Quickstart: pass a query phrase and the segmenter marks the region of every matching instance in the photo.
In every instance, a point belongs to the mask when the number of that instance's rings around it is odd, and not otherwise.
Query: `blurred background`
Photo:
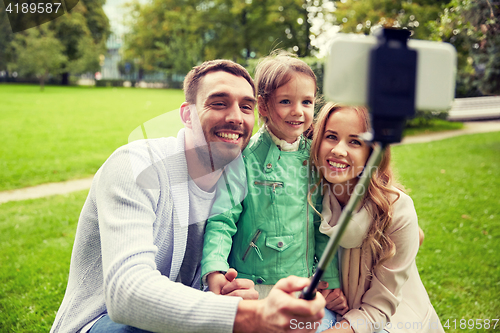
[[[493,0],[408,0],[404,1],[382,0],[284,0],[148,0],[80,0],[74,8],[64,15],[41,26],[17,33],[12,33],[4,4],[0,4],[0,82],[35,82],[65,85],[84,85],[162,87],[179,88],[184,76],[191,67],[208,59],[225,58],[234,60],[249,68],[252,73],[256,60],[277,48],[289,50],[304,58],[321,75],[329,39],[337,32],[369,33],[380,26],[406,28],[412,32],[412,38],[449,42],[456,47],[458,54],[457,97],[467,97],[500,94],[500,15],[500,2]]]

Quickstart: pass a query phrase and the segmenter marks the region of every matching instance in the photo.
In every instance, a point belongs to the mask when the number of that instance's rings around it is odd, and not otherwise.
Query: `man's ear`
[[[191,111],[190,104],[186,102],[184,102],[181,104],[180,111],[180,116],[182,121],[186,128],[192,128],[191,115]]]
[[[264,100],[262,96],[259,95],[258,98],[258,110],[260,115],[264,117],[268,117],[268,112],[267,107]]]

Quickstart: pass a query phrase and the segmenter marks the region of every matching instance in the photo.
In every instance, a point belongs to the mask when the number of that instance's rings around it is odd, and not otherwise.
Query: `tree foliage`
[[[7,65],[11,60],[13,55],[13,51],[12,42],[14,38],[14,35],[10,26],[6,11],[1,5],[0,8],[0,71],[7,71]]]
[[[63,53],[64,48],[61,42],[55,37],[53,32],[48,29],[46,25],[29,29],[21,33],[17,33],[12,44],[15,52],[16,56],[13,62],[9,64],[10,69],[18,71],[22,75],[34,75],[39,79],[41,88],[43,90],[45,82],[50,74],[54,75],[59,73],[62,69],[67,59]]]
[[[10,68],[19,68],[18,72],[26,74],[29,72],[20,65],[15,63],[22,60],[28,55],[20,54],[24,47],[29,47],[33,50],[42,50],[41,46],[36,46],[30,41],[37,32],[49,39],[56,38],[62,46],[62,53],[66,60],[58,63],[62,66],[59,71],[51,70],[52,74],[56,72],[65,73],[67,78],[68,73],[77,74],[96,71],[100,69],[98,56],[107,52],[105,44],[110,32],[109,21],[102,8],[106,0],[80,0],[76,6],[68,12],[54,20],[23,32],[13,34],[5,11],[0,7],[0,70],[7,70],[7,63],[10,63]],[[59,45],[53,50],[54,58],[59,58]],[[13,37],[18,35],[22,36],[23,41]],[[32,44],[26,44],[28,40]],[[45,53],[40,57],[46,57]],[[32,56],[36,59],[36,53]]]
[[[340,32],[351,32],[369,34],[375,29],[381,27],[405,28],[412,31],[412,38],[423,39],[427,39],[430,33],[427,22],[437,20],[441,11],[441,6],[447,3],[449,0],[408,0],[404,1],[382,0],[347,0],[347,1],[336,1],[335,21],[340,27]]]
[[[105,43],[110,32],[109,21],[102,8],[105,2],[104,0],[81,0],[70,12],[49,23],[50,29],[55,32],[55,36],[60,40],[64,47],[64,54],[68,60],[61,72],[66,73],[78,74],[88,72],[94,72],[99,70],[99,55],[105,53],[106,49]]]
[[[268,55],[274,48],[280,48],[295,52],[300,56],[309,56],[316,50],[311,41],[313,19],[323,15],[323,4],[332,2],[325,0],[286,0],[282,1],[272,0],[153,0],[144,4],[137,2],[130,5],[131,15],[129,24],[131,31],[126,37],[126,58],[134,61],[146,70],[162,70],[171,73],[185,73],[194,65],[208,59],[225,58],[244,64],[250,59]]]
[[[441,40],[453,44],[457,50],[458,60],[457,95],[461,97],[484,95],[500,95],[500,89],[500,45],[500,2],[494,2],[490,0],[452,0],[445,8],[438,21],[431,22],[432,31],[431,38],[435,40]]]

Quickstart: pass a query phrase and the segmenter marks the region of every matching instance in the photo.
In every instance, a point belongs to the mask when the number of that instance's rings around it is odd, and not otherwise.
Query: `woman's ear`
[[[258,98],[258,108],[259,114],[263,117],[268,117],[269,113],[265,102],[262,96],[259,95]]]
[[[186,102],[184,102],[181,104],[180,111],[180,116],[182,121],[186,128],[192,128],[191,115],[191,111],[190,104]]]

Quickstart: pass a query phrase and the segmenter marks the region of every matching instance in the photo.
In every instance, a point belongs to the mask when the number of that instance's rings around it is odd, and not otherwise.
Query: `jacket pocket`
[[[288,235],[290,236],[267,237],[266,240],[266,246],[279,252],[282,252],[287,249],[292,245],[293,245],[293,235]]]

